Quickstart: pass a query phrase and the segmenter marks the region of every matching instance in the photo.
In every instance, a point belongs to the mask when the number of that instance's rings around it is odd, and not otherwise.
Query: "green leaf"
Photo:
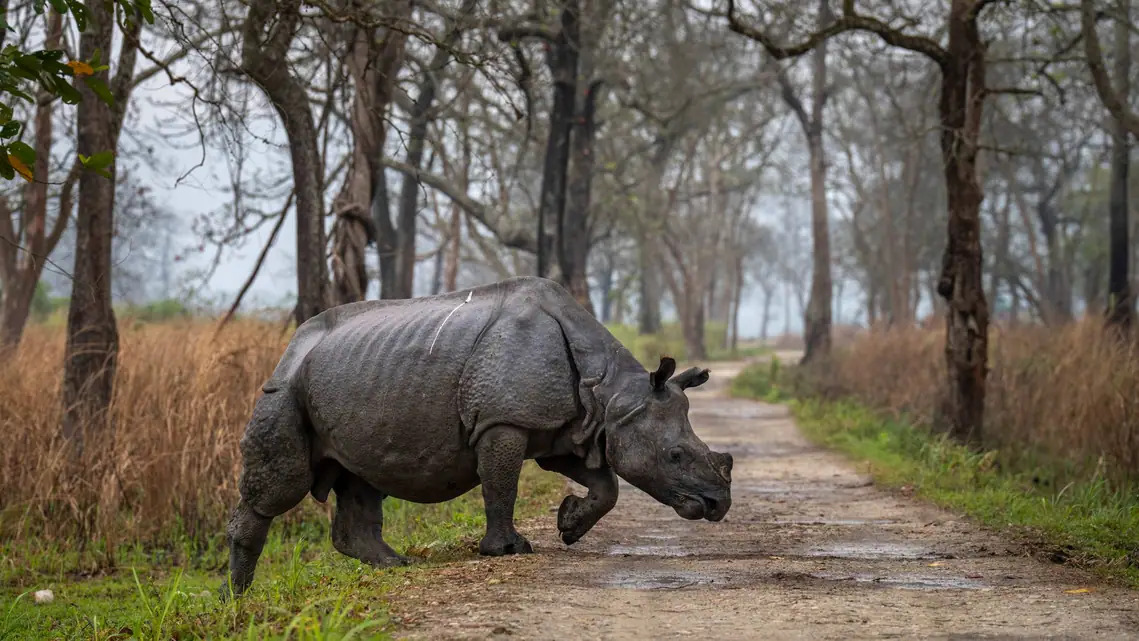
[[[13,75],[26,80],[38,80],[38,76],[37,72],[28,70],[19,66],[12,66],[9,70]]]
[[[49,0],[52,7],[57,13],[64,14],[68,13],[69,8],[66,0]]]
[[[7,121],[0,129],[0,138],[12,138],[18,136],[22,128],[22,123],[15,121]]]
[[[0,125],[4,125],[11,121],[14,113],[12,108],[5,104],[0,103]]]
[[[34,149],[29,145],[20,141],[15,141],[7,145],[8,152],[16,157],[30,167],[35,163],[36,153]]]
[[[152,4],[151,0],[137,0],[136,4],[140,13],[148,24],[154,24],[155,18],[152,8]]]
[[[62,59],[64,52],[62,49],[53,49],[49,50],[41,50],[31,54],[40,60],[45,62],[48,61],[57,61]]]
[[[42,71],[42,62],[33,54],[27,54],[17,57],[14,61],[18,69],[23,69],[33,73],[37,73]]]
[[[42,14],[44,10],[45,4],[45,0],[33,0],[33,7],[37,15],[38,14]]]
[[[12,95],[22,99],[30,102],[33,101],[33,97],[13,86],[6,86],[3,90]]]
[[[7,180],[12,180],[15,176],[15,171],[7,159],[7,150],[2,148],[0,155],[0,176]]]
[[[80,161],[84,168],[97,171],[109,167],[114,160],[114,151],[102,151],[90,156],[86,156],[79,154]]]
[[[85,84],[105,103],[109,105],[114,104],[114,98],[104,81],[98,78],[88,76],[82,79]]]
[[[86,8],[82,3],[77,0],[67,0],[68,7],[69,6],[77,27],[82,34],[86,29],[88,18],[88,13]]]
[[[78,90],[64,79],[58,78],[56,84],[56,91],[59,95],[62,101],[66,104],[72,105],[77,104],[81,101],[81,96]]]

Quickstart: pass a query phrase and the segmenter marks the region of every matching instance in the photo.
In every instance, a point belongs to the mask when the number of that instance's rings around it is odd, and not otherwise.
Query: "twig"
[[[291,207],[295,194],[295,190],[289,192],[289,194],[268,240],[259,255],[252,271],[239,291],[233,303],[225,315],[219,322],[215,330],[213,338],[216,339],[226,324],[233,318],[243,299],[253,283],[259,272],[271,247],[273,246],[286,218],[287,211]]]

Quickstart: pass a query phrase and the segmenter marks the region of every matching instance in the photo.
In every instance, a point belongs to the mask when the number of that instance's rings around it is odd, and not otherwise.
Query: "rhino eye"
[[[678,463],[682,460],[683,456],[683,450],[679,447],[674,447],[669,450],[669,458],[671,462]]]

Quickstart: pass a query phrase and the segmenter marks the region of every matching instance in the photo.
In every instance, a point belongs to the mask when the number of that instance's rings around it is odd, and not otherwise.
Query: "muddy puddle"
[[[639,590],[670,590],[700,587],[721,588],[727,586],[727,578],[722,575],[689,571],[626,570],[613,572],[599,583],[604,587]]]
[[[951,555],[937,552],[927,547],[906,543],[876,542],[842,542],[836,543],[810,546],[797,551],[798,555],[810,557],[852,559],[867,560],[886,560],[890,559],[905,560],[919,560],[952,558]]]
[[[692,555],[692,552],[680,546],[662,545],[615,545],[609,547],[606,553],[611,556],[647,556],[670,557],[682,557]]]
[[[898,520],[888,519],[870,519],[848,518],[793,518],[789,519],[782,519],[769,521],[773,525],[803,525],[826,526],[881,526],[898,524]]]
[[[979,590],[990,588],[981,581],[964,577],[915,575],[884,576],[868,574],[861,574],[845,575],[821,573],[809,575],[813,578],[829,581],[848,581],[869,586],[890,589],[915,590]]]

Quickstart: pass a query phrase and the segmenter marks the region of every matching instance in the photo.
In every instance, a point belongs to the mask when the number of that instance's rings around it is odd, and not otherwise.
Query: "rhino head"
[[[733,461],[730,454],[712,451],[694,432],[688,418],[689,402],[683,390],[704,384],[710,376],[707,369],[691,368],[673,377],[677,365],[672,358],[663,357],[656,371],[649,374],[648,394],[644,385],[626,386],[606,406],[604,452],[608,462],[619,476],[662,503],[671,507],[684,519],[720,521],[731,506],[730,477]]]

